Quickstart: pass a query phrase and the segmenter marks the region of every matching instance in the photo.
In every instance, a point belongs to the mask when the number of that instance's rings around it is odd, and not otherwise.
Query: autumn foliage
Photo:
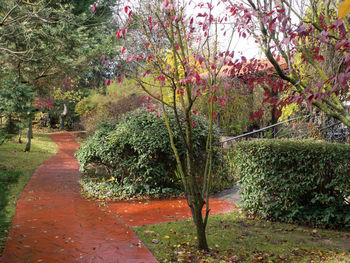
[[[305,4],[305,10],[298,10],[298,6],[292,1],[287,0],[266,2],[258,0],[247,0],[246,4],[233,4],[230,8],[231,15],[237,18],[236,23],[240,25],[241,34],[253,36],[263,52],[275,70],[275,75],[282,80],[278,89],[285,95],[273,102],[274,106],[280,109],[292,103],[305,104],[309,107],[313,105],[328,115],[337,119],[345,125],[350,128],[350,116],[344,105],[349,96],[349,89],[348,80],[350,76],[349,35],[350,30],[348,18],[337,19],[335,10],[336,6],[330,1],[310,1],[309,5]],[[260,83],[261,79],[254,77],[250,79],[250,83]],[[288,68],[282,68],[279,62],[282,58]],[[269,101],[270,94],[265,94]],[[339,10],[343,11],[343,4]]]

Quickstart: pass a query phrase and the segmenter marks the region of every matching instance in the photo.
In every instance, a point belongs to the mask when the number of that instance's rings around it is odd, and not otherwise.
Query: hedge
[[[251,214],[267,219],[288,222],[297,222],[330,227],[350,227],[350,145],[336,144],[306,140],[254,140],[236,144],[230,155],[231,164],[242,188],[241,195],[244,208]]]

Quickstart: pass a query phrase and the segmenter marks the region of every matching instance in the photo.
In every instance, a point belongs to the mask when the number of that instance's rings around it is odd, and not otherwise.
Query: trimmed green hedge
[[[331,227],[350,227],[350,145],[335,144],[305,140],[256,140],[237,143],[230,154],[231,164],[240,181],[242,189],[241,195],[244,208],[251,214],[267,219],[289,222],[298,222]]]
[[[95,191],[93,195],[97,197],[101,195],[107,198],[116,198],[133,197],[143,195],[171,194],[181,192],[182,186],[181,179],[175,176],[176,162],[171,147],[168,132],[163,117],[142,108],[125,114],[119,122],[104,123],[79,149],[76,154],[82,172],[88,172],[90,167],[103,167],[107,173],[102,174],[103,179],[91,183],[85,180],[84,187],[91,193]],[[206,153],[206,137],[208,133],[209,123],[205,117],[192,116],[197,125],[193,130],[193,137],[196,166],[198,173],[204,169]],[[169,113],[169,120],[173,130],[175,143],[179,151],[180,156],[184,161],[185,151],[173,113]],[[220,150],[216,149],[213,155],[214,172],[218,173],[223,161]],[[101,188],[105,188],[107,194],[102,194],[92,186],[99,183]],[[219,139],[219,130],[214,126],[213,138],[216,143]],[[219,178],[222,182],[224,179]]]

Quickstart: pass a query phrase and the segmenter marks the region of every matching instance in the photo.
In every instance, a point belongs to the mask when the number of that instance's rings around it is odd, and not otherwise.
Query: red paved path
[[[157,262],[153,256],[143,245],[129,226],[148,224],[187,218],[191,216],[185,200],[164,200],[139,202],[135,201],[129,202],[109,202],[108,206],[112,213],[108,213],[98,207],[98,203],[81,198],[79,186],[77,182],[80,178],[77,161],[74,157],[74,153],[78,146],[69,133],[60,133],[51,136],[58,145],[59,149],[57,154],[46,161],[38,168],[25,188],[18,202],[9,237],[1,261],[6,263],[25,262],[104,262],[108,263]],[[226,212],[235,209],[234,205],[214,198],[211,202],[213,213]]]
[[[130,226],[137,226],[153,224],[164,222],[187,219],[191,217],[191,213],[189,208],[185,199],[172,199],[168,200],[163,200],[137,201],[114,201],[108,202],[109,210],[120,218]],[[236,209],[235,205],[222,200],[211,198],[210,201],[211,215],[230,212]]]

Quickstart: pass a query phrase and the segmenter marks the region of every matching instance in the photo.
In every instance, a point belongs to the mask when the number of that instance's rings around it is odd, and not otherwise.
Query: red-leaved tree
[[[229,5],[231,15],[236,19],[235,23],[239,25],[241,34],[252,35],[269,61],[270,61],[279,77],[284,83],[279,89],[287,94],[277,101],[273,101],[275,107],[281,108],[292,103],[305,103],[309,106],[313,105],[328,115],[337,119],[345,125],[350,128],[350,115],[346,108],[349,98],[350,56],[350,28],[348,18],[338,19],[337,14],[338,1],[326,0],[319,1],[313,0],[306,1],[282,0],[245,0],[238,4],[232,1]],[[286,68],[281,67],[281,59]],[[271,93],[265,93],[269,97]]]
[[[216,94],[219,88],[217,84],[217,77],[222,67],[230,62],[233,55],[229,50],[234,29],[230,26],[230,31],[226,32],[225,26],[229,21],[229,17],[221,14],[226,13],[215,11],[218,9],[225,10],[225,7],[216,1],[201,3],[197,5],[174,0],[166,0],[162,1],[149,1],[140,4],[126,5],[120,12],[124,13],[125,26],[116,32],[117,37],[124,41],[121,52],[127,62],[129,70],[121,75],[117,80],[122,85],[123,78],[131,77],[135,79],[140,87],[161,106],[155,111],[159,117],[163,117],[167,127],[172,149],[177,163],[177,172],[183,183],[188,202],[197,231],[198,248],[208,250],[205,231],[209,214],[209,190],[213,181],[212,164],[213,141],[212,132],[212,127],[215,116],[213,109],[214,103],[220,103],[221,98]],[[198,169],[199,165],[195,163],[193,145],[193,129],[200,129],[191,116],[198,113],[193,110],[197,97],[204,95],[208,96],[210,129],[207,135],[206,154],[204,169]],[[176,118],[176,122],[181,132],[181,143],[186,147],[185,158],[181,157],[174,141],[173,130],[169,122],[168,111],[173,111]],[[222,36],[227,35],[225,43],[219,43],[219,31]],[[201,213],[205,206],[205,215]]]

